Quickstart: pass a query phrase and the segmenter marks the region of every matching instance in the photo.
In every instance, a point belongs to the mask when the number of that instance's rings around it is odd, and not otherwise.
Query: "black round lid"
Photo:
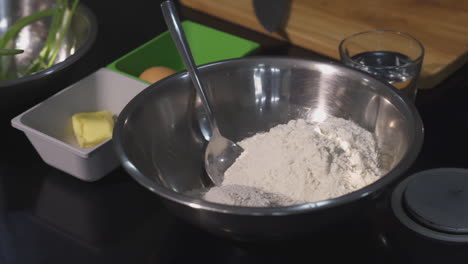
[[[414,219],[424,225],[434,230],[458,234],[468,234],[468,170],[452,168],[444,168],[425,171],[416,175],[408,184],[404,193],[403,202],[409,215]]]

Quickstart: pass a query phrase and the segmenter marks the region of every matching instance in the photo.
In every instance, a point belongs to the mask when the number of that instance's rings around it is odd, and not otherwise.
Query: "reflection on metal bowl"
[[[200,130],[197,114],[194,91],[187,73],[183,72],[152,85],[132,100],[122,112],[116,125],[113,138],[117,152],[126,170],[141,184],[163,198],[170,209],[183,218],[211,232],[242,240],[263,240],[291,238],[299,235],[343,227],[349,219],[356,219],[365,214],[374,203],[379,194],[402,175],[415,159],[421,147],[423,139],[423,128],[421,120],[412,102],[400,95],[396,89],[375,79],[369,75],[337,64],[292,58],[270,57],[252,57],[218,62],[202,66],[199,70],[210,96],[219,127],[223,134],[236,141],[267,130],[273,126],[298,118],[318,120],[331,115],[351,120],[373,133],[382,153],[382,165],[387,172],[383,177],[374,183],[347,195],[329,200],[286,207],[268,208],[237,207],[211,203],[183,193],[190,190],[205,187],[203,161],[203,153],[206,142]]]
[[[3,99],[1,109],[11,111],[11,108],[23,107],[14,113],[25,109],[26,105],[39,102],[37,98],[43,98],[52,95],[55,91],[49,91],[47,85],[64,71],[85,55],[95,41],[97,33],[97,21],[91,10],[80,4],[77,9],[71,23],[67,34],[59,51],[55,64],[46,69],[18,78],[0,81],[0,94]],[[11,48],[23,49],[24,53],[12,57],[13,70],[20,71],[28,67],[37,56],[41,50],[45,42],[51,21],[51,17],[45,17],[23,28],[14,40],[14,44]],[[4,34],[13,24],[21,18],[46,9],[53,7],[57,0],[0,0],[0,36]],[[14,116],[13,112],[10,116]]]

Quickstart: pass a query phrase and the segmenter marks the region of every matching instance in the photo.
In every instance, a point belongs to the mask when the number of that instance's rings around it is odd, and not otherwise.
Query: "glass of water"
[[[424,47],[417,39],[405,33],[397,31],[380,30],[357,33],[346,38],[339,44],[339,50],[342,63],[349,66],[369,73],[399,89],[402,93],[414,100],[417,92],[417,82],[420,74],[424,53]]]

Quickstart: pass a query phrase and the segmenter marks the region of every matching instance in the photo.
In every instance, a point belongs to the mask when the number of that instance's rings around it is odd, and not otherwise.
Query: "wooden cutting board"
[[[347,36],[358,32],[377,29],[396,30],[406,32],[422,42],[425,48],[425,53],[421,78],[421,89],[428,89],[434,87],[468,61],[468,1],[450,0],[292,0],[289,19],[284,30],[289,41],[294,44],[328,56],[335,59],[339,59],[338,46],[341,40]],[[271,34],[264,30],[256,18],[251,0],[179,0],[183,5],[277,38],[285,38],[276,33]]]

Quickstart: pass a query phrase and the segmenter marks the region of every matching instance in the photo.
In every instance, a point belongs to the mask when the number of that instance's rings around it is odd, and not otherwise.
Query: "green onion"
[[[20,19],[4,34],[0,40],[0,50],[11,44],[12,41],[24,27],[38,20],[48,16],[52,16],[52,21],[49,30],[47,38],[43,47],[38,56],[25,71],[16,73],[20,77],[25,76],[50,67],[54,64],[67,33],[73,17],[80,0],[74,0],[71,6],[69,4],[69,0],[57,0],[56,7],[41,11]],[[0,63],[0,80],[7,78],[7,71],[2,70],[2,63]]]
[[[8,29],[6,33],[1,37],[0,42],[0,48],[5,48],[10,41],[11,40],[16,37],[17,34],[26,26],[36,21],[53,14],[55,10],[55,8],[51,8],[53,9],[48,9],[41,11],[35,13],[20,19],[12,26]]]
[[[59,36],[53,44],[53,45],[50,51],[52,53],[49,59],[48,67],[52,66],[56,58],[64,40],[74,14],[79,2],[78,0],[75,0],[71,8],[72,9],[65,9],[62,18],[62,23],[57,31]],[[65,6],[68,7],[68,0],[65,0]]]
[[[0,48],[0,56],[7,55],[14,55],[19,54],[24,52],[24,50],[18,49],[6,49]]]
[[[12,41],[23,28],[28,25],[36,21],[48,16],[52,15],[55,9],[47,9],[27,16],[20,19],[13,25],[8,29],[0,39],[0,49],[4,49],[7,46],[11,46]],[[7,79],[15,78],[17,76],[13,76],[9,71],[8,62],[11,62],[11,59],[5,60],[0,57],[0,81]]]

